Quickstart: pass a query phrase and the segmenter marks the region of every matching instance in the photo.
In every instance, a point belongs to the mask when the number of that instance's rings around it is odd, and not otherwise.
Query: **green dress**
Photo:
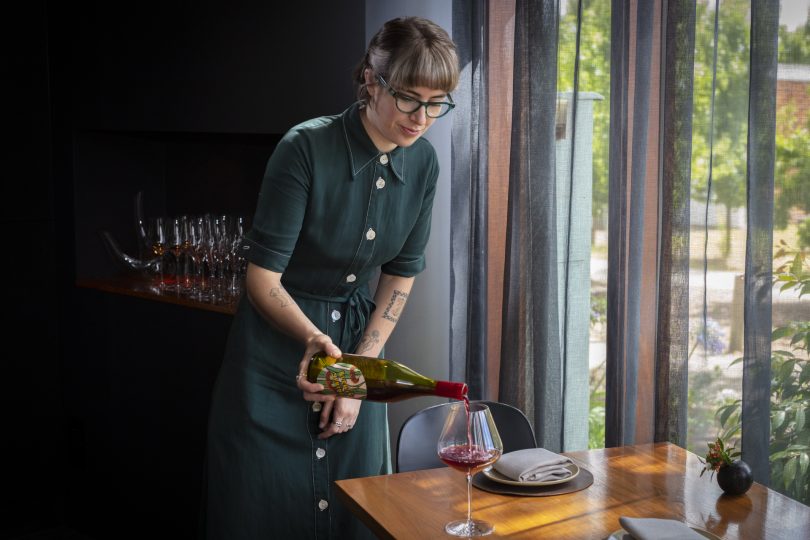
[[[269,160],[259,196],[255,218],[241,249],[251,263],[283,274],[281,282],[306,315],[344,351],[353,352],[375,307],[367,284],[378,272],[410,277],[425,269],[424,250],[428,237],[438,171],[436,153],[428,141],[419,138],[412,146],[381,154],[372,143],[360,121],[360,106],[356,103],[339,115],[317,118],[294,127],[283,137]],[[209,420],[203,529],[205,538],[222,540],[374,538],[372,534],[338,500],[334,480],[391,473],[391,462],[386,404],[365,401],[353,430],[319,441],[318,407],[304,400],[294,381],[304,346],[272,328],[243,296],[235,314],[224,358],[214,389]]]

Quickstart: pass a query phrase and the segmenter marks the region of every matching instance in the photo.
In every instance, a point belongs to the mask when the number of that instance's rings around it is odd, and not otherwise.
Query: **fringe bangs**
[[[396,89],[403,89],[415,87],[423,87],[442,90],[449,93],[457,86],[459,77],[457,56],[451,51],[440,47],[429,48],[414,47],[410,52],[399,57],[399,61],[394,65],[389,66],[389,83]]]

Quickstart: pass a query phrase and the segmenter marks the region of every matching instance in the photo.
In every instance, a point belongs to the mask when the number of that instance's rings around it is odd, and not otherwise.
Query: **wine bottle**
[[[403,364],[390,360],[345,353],[339,358],[332,357],[323,352],[313,354],[308,367],[307,377],[310,382],[322,384],[324,388],[321,393],[366,400],[391,402],[419,396],[439,396],[462,400],[466,398],[468,389],[466,383],[435,380],[418,373]]]

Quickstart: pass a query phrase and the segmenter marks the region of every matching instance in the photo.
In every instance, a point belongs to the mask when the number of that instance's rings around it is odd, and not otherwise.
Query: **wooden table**
[[[489,538],[604,539],[620,527],[619,516],[652,517],[677,519],[712,532],[725,540],[810,539],[810,508],[755,482],[746,494],[736,497],[725,496],[708,474],[699,477],[702,466],[696,455],[668,443],[659,443],[598,450],[565,453],[579,465],[593,473],[594,483],[584,490],[563,495],[540,497],[523,497],[495,494],[473,488],[473,517],[487,520],[495,524],[495,532]],[[402,540],[414,539],[451,538],[443,532],[445,523],[466,516],[466,483],[462,474],[448,467],[382,476],[336,481],[338,493],[349,508],[381,538]]]

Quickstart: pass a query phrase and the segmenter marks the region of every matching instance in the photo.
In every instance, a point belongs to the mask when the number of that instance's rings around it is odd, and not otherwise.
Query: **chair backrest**
[[[396,472],[401,472],[442,467],[446,465],[438,458],[437,448],[438,440],[444,425],[450,403],[446,403],[425,408],[411,415],[403,424],[398,435],[396,461]],[[536,441],[531,424],[522,411],[513,406],[503,403],[487,401],[481,402],[489,406],[504,447],[504,453],[516,450],[536,447]]]

